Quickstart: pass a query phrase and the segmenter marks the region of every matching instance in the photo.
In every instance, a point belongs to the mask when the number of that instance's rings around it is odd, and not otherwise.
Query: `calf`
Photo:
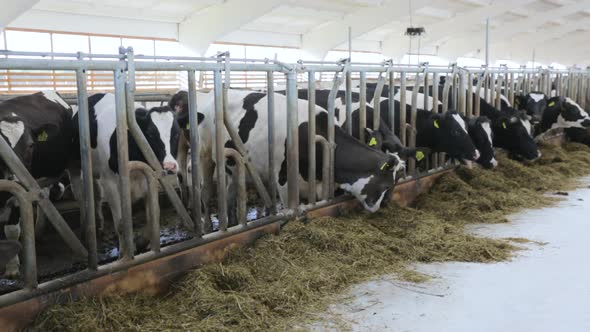
[[[544,111],[541,123],[541,132],[544,132],[550,129],[557,128],[563,128],[568,138],[573,141],[586,144],[590,144],[590,134],[587,128],[590,127],[590,116],[576,103],[572,99],[565,97],[554,97],[548,100],[547,107]]]
[[[24,96],[16,97],[0,103],[0,133],[35,179],[56,179],[60,177],[66,168],[71,155],[72,148],[73,128],[71,121],[73,110],[56,92],[48,91]],[[3,215],[9,215],[7,224],[3,227],[8,240],[16,240],[20,237],[19,212],[14,200],[6,193],[0,193],[0,205],[8,209]],[[6,273],[10,276],[18,276],[18,256],[8,266]],[[13,177],[11,172],[0,159],[0,170],[5,178]],[[48,183],[52,181],[41,181]]]
[[[121,222],[122,214],[119,188],[116,125],[115,96],[111,94],[97,94],[89,97],[90,138],[91,143],[93,171],[98,178],[111,212],[116,231],[120,241],[122,233]],[[138,125],[145,136],[149,144],[165,171],[171,174],[175,174],[179,168],[175,159],[180,131],[173,110],[166,106],[147,109],[140,108],[136,109],[135,113]],[[145,197],[147,190],[147,182],[142,174],[134,172],[130,174],[130,181],[131,201],[135,202]],[[128,137],[129,161],[146,161],[137,144],[129,133]],[[80,178],[73,175],[72,186],[76,196],[80,197],[81,188]],[[76,115],[72,121],[77,124],[78,120]],[[79,170],[74,170],[73,174],[79,174]],[[101,206],[100,202],[95,206]],[[76,142],[78,140],[76,132]]]

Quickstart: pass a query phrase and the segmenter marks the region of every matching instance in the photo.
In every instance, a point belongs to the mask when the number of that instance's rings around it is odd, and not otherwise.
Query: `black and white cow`
[[[417,149],[404,147],[400,140],[385,122],[380,121],[378,128],[374,130],[369,128],[365,128],[365,142],[374,148],[380,149],[384,152],[397,153],[403,158],[416,158]],[[346,128],[349,121],[352,121],[352,136],[356,138],[360,138],[360,94],[357,92],[352,92],[352,119],[347,119],[345,110],[346,108],[345,95],[345,91],[339,90],[336,95],[335,102],[335,115],[337,123],[341,128]],[[316,105],[327,110],[330,90],[322,89],[316,90]],[[370,105],[366,105],[366,123],[371,127],[373,122],[374,110]],[[308,89],[298,89],[298,99],[308,100]],[[283,94],[285,92],[278,92]]]
[[[541,122],[545,108],[547,107],[548,100],[545,94],[541,92],[531,92],[527,94],[515,96],[514,105],[516,109],[520,110],[524,110],[532,118],[531,122],[535,125]]]
[[[586,144],[590,144],[590,133],[587,131],[590,126],[590,117],[578,104],[568,97],[553,97],[547,101],[547,107],[543,112],[543,117],[541,123],[541,132],[556,128],[563,128],[568,138],[573,141]]]
[[[478,97],[474,92],[473,97],[474,104],[480,102],[480,114],[490,119],[494,140],[494,145],[508,151],[512,156],[519,157],[529,160],[537,159],[541,154],[533,138],[533,129],[530,121],[531,117],[526,114],[525,111],[520,111],[508,106],[500,110],[495,109],[492,105],[486,102],[484,98]]]
[[[74,111],[56,92],[46,91],[29,95],[17,97],[4,101],[0,103],[0,133],[35,179],[58,179],[64,172],[70,159],[73,146],[72,142],[74,129],[70,119]],[[6,209],[2,214],[8,220],[4,228],[7,239],[16,241],[20,237],[19,214],[16,201],[6,193],[0,193],[0,205]],[[7,275],[12,276],[18,275],[18,256],[7,265]],[[5,164],[0,160],[0,170],[5,178],[10,178],[12,174]]]
[[[403,168],[404,164],[397,154],[388,154],[371,148],[346,133],[339,127],[335,125],[335,141],[336,145],[334,167],[335,179],[338,187],[350,193],[360,201],[366,210],[373,212],[378,210],[386,192],[394,187],[396,172]],[[230,122],[238,129],[238,133],[250,155],[250,160],[254,167],[268,184],[268,169],[267,108],[268,102],[267,95],[263,93],[235,90],[228,90],[227,113]],[[275,103],[275,152],[276,178],[280,198],[283,203],[287,203],[286,118],[286,96],[277,93],[274,97]],[[199,103],[199,112],[203,112],[204,118],[199,127],[199,131],[201,147],[200,168],[203,172],[203,180],[212,179],[214,142],[212,138],[214,131],[214,104],[210,98],[209,102]],[[307,147],[307,117],[308,105],[306,101],[299,99],[297,104],[299,117],[299,149],[300,193],[304,199],[307,192]],[[316,134],[326,136],[327,124],[327,112],[318,106],[316,120]],[[317,145],[316,167],[318,171],[316,192],[320,194],[322,186],[321,146]],[[226,131],[225,132],[225,147],[234,147]]]
[[[90,133],[93,171],[98,179],[111,212],[116,232],[121,240],[121,222],[122,215],[121,204],[121,195],[119,191],[117,142],[116,131],[116,112],[114,95],[101,93],[89,97]],[[135,113],[138,124],[163,168],[170,174],[175,174],[179,168],[175,159],[180,131],[176,119],[174,111],[167,106],[148,109],[137,108]],[[133,171],[130,175],[131,200],[135,202],[145,197],[147,192],[147,183],[143,174]],[[129,132],[128,138],[129,160],[147,162],[135,141]],[[79,169],[72,169],[71,173],[72,177],[72,187],[76,197],[80,197],[81,185],[79,175]],[[72,120],[75,125],[79,122],[76,115]],[[80,141],[76,132],[75,141]],[[102,206],[100,202],[95,206]]]
[[[465,123],[467,131],[476,149],[475,161],[484,167],[489,168],[497,166],[497,162],[495,158],[495,153],[489,119],[485,117],[473,117],[468,120],[461,116],[462,123],[457,116],[458,123],[462,128]],[[428,108],[426,111],[431,111],[434,106],[434,101],[432,97],[423,95],[424,90],[421,86],[417,96],[417,111],[427,117],[427,113],[423,113],[424,110],[424,98],[427,98]],[[380,99],[382,103],[381,108],[389,106],[388,102],[389,90],[389,86],[385,84]],[[411,86],[406,92],[406,112],[411,112],[412,90]],[[375,84],[368,84],[367,98],[371,100],[372,105],[376,86]],[[400,88],[396,85],[394,98],[396,102],[395,106],[396,110],[399,109],[399,103],[401,99]],[[437,107],[440,114],[442,107],[442,91],[439,97],[439,101]],[[442,143],[439,149],[449,149],[449,145]],[[383,120],[388,122],[387,116],[383,116]],[[465,158],[462,162],[468,162],[470,158]],[[432,86],[430,86],[428,91],[432,94]],[[406,119],[410,119],[408,113]],[[454,158],[458,160],[463,158]],[[396,118],[396,121],[400,120]]]
[[[13,240],[0,240],[0,275],[3,275],[5,273],[9,263],[14,260],[16,256],[22,248],[20,242]]]

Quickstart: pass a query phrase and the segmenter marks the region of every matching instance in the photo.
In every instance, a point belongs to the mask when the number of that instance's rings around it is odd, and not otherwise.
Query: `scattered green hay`
[[[338,218],[323,217],[307,223],[299,221],[289,223],[278,236],[268,236],[256,242],[254,246],[232,251],[222,263],[208,265],[190,272],[162,297],[135,295],[92,298],[53,307],[36,319],[31,330],[36,331],[276,331],[304,329],[305,323],[317,318],[317,313],[324,311],[334,296],[353,284],[387,273],[395,273],[404,280],[421,283],[428,277],[411,269],[412,263],[453,261],[474,262],[491,262],[508,260],[526,239],[493,239],[475,236],[465,231],[465,224],[477,222],[506,222],[505,215],[524,208],[553,203],[554,199],[544,196],[545,191],[571,188],[574,183],[573,177],[590,173],[590,147],[568,143],[564,148],[543,147],[543,158],[527,166],[499,155],[500,165],[496,170],[468,169],[461,167],[455,172],[444,175],[437,182],[430,193],[420,196],[414,208],[402,208],[394,204],[373,214],[361,212]]]

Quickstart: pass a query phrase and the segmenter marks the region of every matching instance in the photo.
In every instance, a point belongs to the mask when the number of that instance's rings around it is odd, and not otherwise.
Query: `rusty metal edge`
[[[219,236],[209,239],[191,240],[163,248],[159,254],[149,253],[140,255],[125,269],[119,271],[121,262],[116,262],[100,267],[101,275],[92,274],[82,271],[74,275],[44,283],[36,290],[30,293],[30,298],[0,308],[0,325],[3,331],[20,331],[26,328],[36,316],[51,305],[74,300],[88,296],[96,295],[132,293],[141,291],[153,294],[161,293],[188,271],[208,263],[221,261],[229,250],[249,245],[265,234],[277,234],[285,223],[285,218],[268,218],[263,221],[250,223],[243,232],[226,236]],[[444,174],[452,171],[455,167],[447,167],[419,175],[411,179],[402,181],[396,185],[392,198],[401,206],[407,206],[414,202],[417,196],[428,191],[437,179]],[[305,217],[312,218],[324,216],[336,216],[343,212],[360,207],[357,201],[349,197],[343,197],[334,200],[304,213]],[[24,292],[18,291],[9,294]]]

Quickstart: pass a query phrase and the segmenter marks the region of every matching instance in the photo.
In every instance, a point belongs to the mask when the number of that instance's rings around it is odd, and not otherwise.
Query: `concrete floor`
[[[353,287],[342,302],[331,307],[325,318],[313,325],[312,329],[316,331],[335,331],[349,328],[355,331],[479,331],[548,331],[589,332],[590,326],[590,177],[584,179],[583,189],[574,191],[555,207],[525,211],[512,217],[513,223],[497,225],[477,225],[473,227],[475,233],[496,237],[521,237],[546,243],[545,245],[527,244],[528,250],[520,252],[516,258],[510,262],[490,264],[454,263],[419,265],[418,270],[433,276],[431,281],[418,285],[401,282],[393,276],[386,276]]]

